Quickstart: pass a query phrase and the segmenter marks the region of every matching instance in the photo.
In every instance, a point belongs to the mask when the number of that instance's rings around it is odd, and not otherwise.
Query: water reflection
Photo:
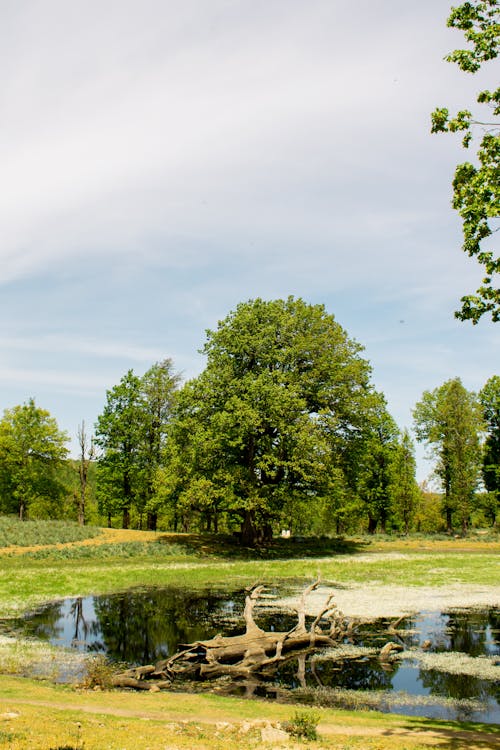
[[[18,623],[24,633],[85,652],[106,654],[109,658],[132,665],[153,663],[176,652],[181,644],[210,638],[217,634],[234,635],[244,631],[243,612],[244,592],[223,593],[219,591],[191,592],[176,588],[162,589],[154,588],[107,596],[80,598],[50,604]],[[360,656],[335,660],[314,660],[304,654],[280,665],[279,669],[264,679],[254,685],[257,693],[272,694],[272,685],[281,685],[288,689],[316,687],[370,691],[402,691],[413,696],[439,696],[483,701],[486,710],[475,719],[500,722],[500,682],[426,668],[410,658],[389,664],[381,663],[377,657]],[[398,635],[387,635],[388,620],[381,620],[362,626],[356,637],[356,645],[379,650],[389,639],[401,640],[406,652],[426,647],[429,653],[461,652],[472,657],[500,657],[500,610],[493,608],[488,610],[429,612],[403,620],[398,627]],[[256,610],[256,620],[263,629],[287,630],[295,625],[296,617],[283,612]],[[443,716],[445,712],[427,708],[420,714]]]

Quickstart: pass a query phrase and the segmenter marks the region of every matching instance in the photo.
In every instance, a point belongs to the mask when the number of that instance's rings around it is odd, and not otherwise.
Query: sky
[[[354,4],[339,0],[8,0],[0,1],[0,411],[35,397],[37,405],[49,410],[76,445],[76,432],[83,419],[90,432],[105,404],[106,394],[130,368],[140,376],[154,363],[170,356],[184,380],[202,371],[204,335],[243,300],[295,297],[323,305],[361,346],[373,369],[373,384],[384,393],[399,428],[412,427],[412,410],[423,392],[459,376],[466,388],[477,391],[500,369],[499,327],[484,318],[476,327],[453,318],[461,296],[475,291],[482,275],[477,263],[461,251],[461,224],[451,205],[451,181],[456,164],[467,159],[457,136],[430,135],[430,113],[435,107],[470,108],[479,89],[497,86],[491,63],[475,77],[442,60],[450,50],[464,46],[462,33],[446,27],[449,0],[359,0]],[[433,469],[419,446],[417,479],[424,480]]]

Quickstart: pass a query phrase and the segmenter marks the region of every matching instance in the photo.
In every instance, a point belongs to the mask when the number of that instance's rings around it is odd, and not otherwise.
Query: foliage
[[[98,460],[98,490],[101,512],[107,515],[109,524],[112,516],[119,512],[122,514],[122,528],[129,528],[131,509],[134,505],[140,516],[145,512],[149,514],[148,528],[156,528],[156,513],[154,479],[159,466],[174,396],[178,383],[178,376],[172,372],[172,361],[168,360],[153,365],[141,379],[130,370],[122,378],[119,384],[107,392],[107,403],[96,424],[96,443],[103,451]]]
[[[464,241],[463,249],[470,257],[475,257],[485,271],[484,281],[475,294],[462,297],[462,309],[454,314],[461,320],[471,320],[475,325],[484,314],[489,313],[494,322],[500,321],[500,289],[495,286],[495,280],[500,270],[500,255],[495,257],[493,249],[484,249],[484,241],[491,236],[500,215],[499,175],[500,165],[500,149],[499,122],[476,120],[470,110],[465,109],[450,117],[448,108],[437,108],[432,114],[432,132],[464,132],[463,146],[469,149],[475,128],[479,127],[484,131],[477,153],[477,161],[475,165],[470,162],[457,165],[453,182],[453,206],[459,213],[462,219]],[[483,64],[497,57],[500,38],[500,26],[498,0],[470,0],[453,9],[448,19],[448,26],[462,30],[470,48],[456,50],[447,56],[446,60],[457,64],[463,72],[477,73]],[[500,115],[500,87],[493,91],[483,90],[478,94],[477,102],[490,108],[495,116]]]
[[[417,533],[427,534],[445,532],[446,528],[445,519],[443,515],[443,505],[442,496],[437,493],[428,491],[424,482],[420,495],[418,504],[415,511],[414,522],[414,527]]]
[[[96,687],[103,689],[111,689],[113,685],[112,682],[113,676],[121,667],[115,663],[111,663],[103,654],[91,655],[85,659],[84,672],[81,682],[81,687],[88,689],[92,689]]]
[[[7,513],[16,512],[22,520],[33,504],[42,499],[51,506],[57,506],[64,494],[64,487],[61,483],[57,472],[67,453],[65,445],[68,439],[66,433],[60,431],[55,420],[48,411],[36,406],[34,399],[30,399],[27,403],[5,410],[0,425],[0,511]]]
[[[487,382],[479,394],[479,398],[483,409],[483,413],[487,428],[487,435],[484,447],[482,467],[483,482],[489,494],[487,514],[491,523],[494,525],[500,502],[500,376],[494,375]]]
[[[421,493],[417,485],[415,478],[416,465],[414,451],[414,445],[406,428],[402,434],[398,443],[394,448],[391,466],[391,495],[394,517],[398,525],[403,528],[405,533],[408,534],[421,498]]]
[[[317,726],[320,720],[320,716],[318,712],[312,711],[296,711],[292,719],[284,724],[284,728],[291,736],[308,740],[318,740]]]
[[[481,407],[475,394],[466,390],[458,377],[447,382],[433,391],[425,391],[421,400],[414,409],[415,432],[418,440],[424,442],[433,449],[437,462],[435,471],[440,480],[445,493],[445,510],[447,517],[447,530],[452,531],[452,516],[457,515],[464,534],[469,523],[473,497],[479,481],[481,454],[479,436],[484,427]]]
[[[98,495],[101,513],[106,513],[109,519],[117,512],[122,512],[122,525],[125,529],[129,527],[131,505],[137,496],[138,475],[139,473],[138,454],[140,422],[140,380],[130,369],[117,385],[107,392],[107,401],[105,407],[96,424],[96,444],[104,451],[98,460]]]
[[[352,340],[322,305],[308,305],[300,299],[290,297],[286,300],[265,301],[258,299],[241,304],[220,323],[216,331],[208,331],[204,352],[207,356],[207,366],[199,377],[185,385],[180,394],[167,455],[165,481],[178,513],[185,516],[194,511],[218,517],[222,513],[240,522],[242,540],[249,543],[270,536],[272,523],[288,526],[294,517],[293,507],[307,499],[311,506],[327,497],[334,503],[339,484],[336,468],[362,430],[372,403],[369,364],[360,356],[361,346]]]
[[[387,411],[385,400],[380,394],[374,394],[372,406],[368,413],[368,417],[363,444],[363,451],[357,469],[358,477],[358,492],[368,514],[368,533],[374,533],[379,523],[384,533],[392,512],[391,495],[392,466],[397,443],[398,432],[396,424]]]

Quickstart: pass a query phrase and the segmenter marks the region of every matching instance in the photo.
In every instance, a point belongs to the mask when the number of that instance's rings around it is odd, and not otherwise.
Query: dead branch
[[[191,676],[205,679],[225,675],[247,679],[262,672],[272,672],[279,663],[291,658],[298,658],[298,679],[302,681],[307,653],[316,648],[336,645],[347,635],[352,632],[352,623],[348,623],[333,602],[331,595],[307,632],[306,625],[306,598],[320,583],[319,579],[303,591],[297,607],[297,624],[291,630],[284,632],[265,631],[255,623],[254,610],[265,587],[261,585],[255,586],[245,597],[244,617],[245,633],[226,637],[219,634],[211,639],[180,645],[180,650],[168,658],[160,661],[156,664],[127,670],[114,679],[117,686],[144,689],[153,683],[161,687],[170,682],[177,676]],[[330,623],[329,632],[324,632],[320,626],[321,619],[328,619]]]

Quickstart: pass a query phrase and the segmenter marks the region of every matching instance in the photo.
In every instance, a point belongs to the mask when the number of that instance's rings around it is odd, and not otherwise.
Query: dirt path
[[[200,712],[187,718],[185,712],[166,707],[162,710],[120,708],[115,706],[100,705],[96,706],[86,705],[79,700],[60,702],[42,700],[11,698],[1,698],[0,703],[0,727],[2,721],[15,722],[15,718],[21,716],[23,706],[60,711],[76,712],[81,714],[161,722],[172,724],[184,725],[194,721],[198,724],[230,726],[234,728],[260,728],[270,723],[270,718],[247,720],[236,719],[230,714],[224,716],[219,709],[216,716],[200,707]],[[364,725],[361,720],[356,724],[335,723],[323,720],[318,726],[318,732],[323,740],[340,736],[363,738],[373,738],[394,737],[411,740],[412,744],[418,743],[431,746],[448,746],[455,749],[463,747],[472,750],[482,750],[500,748],[500,740],[493,735],[467,730],[453,730],[446,727],[438,730],[434,727],[424,730],[409,724],[405,726],[405,721],[402,717],[400,725],[390,724],[382,726]]]

